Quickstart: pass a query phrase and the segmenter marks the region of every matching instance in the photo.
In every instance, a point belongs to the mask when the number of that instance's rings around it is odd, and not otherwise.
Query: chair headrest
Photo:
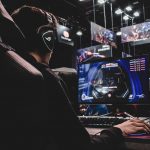
[[[12,63],[12,64],[17,66],[18,70],[18,71],[22,71],[29,74],[35,75],[38,76],[36,75],[43,77],[42,74],[42,73],[29,63],[16,53],[14,49],[9,46],[5,45],[7,44],[1,43],[0,44],[0,56],[2,53],[5,57],[2,58],[7,60],[5,61]]]

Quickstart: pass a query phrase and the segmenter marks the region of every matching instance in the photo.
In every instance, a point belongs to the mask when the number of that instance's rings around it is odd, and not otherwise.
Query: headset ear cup
[[[55,31],[52,29],[47,25],[42,25],[44,26],[40,26],[37,30],[37,34],[38,42],[37,44],[41,46],[39,47],[43,49],[43,50],[45,49],[46,51],[50,51],[52,52],[54,48],[54,44],[56,39]]]

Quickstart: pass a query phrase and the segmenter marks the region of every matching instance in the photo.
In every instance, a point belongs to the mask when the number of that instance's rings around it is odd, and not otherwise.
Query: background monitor
[[[116,48],[117,47],[116,42],[116,38],[115,33],[110,30],[107,29],[99,25],[94,23],[95,22],[91,22],[91,39],[92,41],[96,41],[96,42],[104,44],[111,45],[111,46]]]
[[[139,56],[141,57],[131,58],[123,58],[114,60],[112,59],[102,59],[96,62],[84,63],[78,65],[78,98],[79,104],[134,104],[146,104],[150,103],[149,96],[149,83],[148,60],[148,56]]]
[[[100,45],[92,46],[90,47],[82,48],[78,50],[77,51],[77,63],[85,62],[90,60],[94,60],[98,58],[104,58],[111,57],[111,49],[109,45],[102,44]]]
[[[148,43],[150,43],[150,22],[145,22],[143,23],[134,25],[122,28],[121,31],[122,35],[121,33],[121,39],[122,43],[132,42],[130,43],[133,45],[138,45]]]

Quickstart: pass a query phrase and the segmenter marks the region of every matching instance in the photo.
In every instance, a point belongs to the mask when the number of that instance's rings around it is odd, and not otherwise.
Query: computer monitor
[[[108,59],[102,59],[98,61],[94,62],[82,63],[78,65],[78,100],[79,104],[150,104],[149,95],[149,74],[148,63],[149,61],[148,56],[144,56],[125,58],[116,59],[116,60],[110,58]]]
[[[94,41],[98,42],[98,43],[110,45],[113,47],[114,47],[118,46],[116,44],[116,36],[114,32],[103,27],[93,22],[91,22],[91,40]]]
[[[97,45],[89,47],[83,48],[77,50],[77,63],[80,63],[88,61],[95,60],[100,58],[104,58],[111,57],[111,47],[108,45],[100,44],[102,45]]]
[[[139,45],[147,43],[150,43],[150,22],[145,22],[143,23],[142,23],[126,27],[121,28],[121,39],[122,43],[133,42],[130,44],[135,45]]]

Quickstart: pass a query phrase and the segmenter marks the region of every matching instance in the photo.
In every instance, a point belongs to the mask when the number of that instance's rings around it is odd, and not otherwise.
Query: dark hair
[[[50,24],[51,28],[55,29],[58,23],[56,17],[52,14],[46,11],[36,7],[31,6],[27,6],[25,5],[15,10],[11,15],[15,22],[19,27],[25,36],[27,41],[27,43],[29,46],[29,51],[34,51],[32,50],[38,49],[38,45],[36,41],[35,41],[37,34],[37,30],[40,26]],[[47,14],[51,17],[51,22],[52,20],[51,24],[48,19]]]

